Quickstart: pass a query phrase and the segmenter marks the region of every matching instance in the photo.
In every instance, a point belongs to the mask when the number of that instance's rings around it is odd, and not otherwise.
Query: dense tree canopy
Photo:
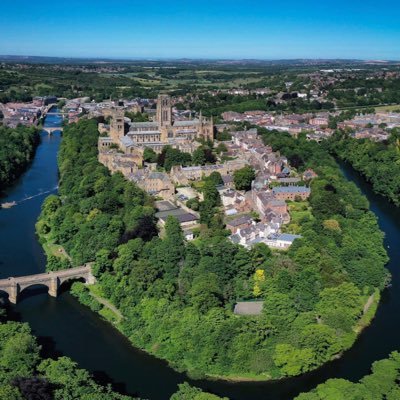
[[[30,399],[53,400],[95,400],[132,400],[131,397],[121,395],[112,391],[109,387],[105,388],[96,383],[88,372],[78,368],[76,363],[66,357],[61,357],[56,360],[50,359],[42,359],[39,354],[40,349],[27,324],[15,322],[0,323],[0,400],[17,400]]]
[[[39,134],[37,128],[20,126],[15,129],[7,128],[0,125],[0,191],[15,180],[31,160],[34,154],[36,147],[39,142]]]
[[[358,171],[372,184],[375,191],[389,198],[398,207],[400,204],[400,130],[393,129],[389,143],[380,143],[374,142],[368,139],[355,139],[342,132],[337,132],[329,142],[331,150],[342,159],[349,162]]]
[[[318,387],[308,393],[304,393],[295,398],[298,400],[395,400],[400,398],[400,354],[397,352],[393,352],[388,359],[374,362],[372,366],[372,373],[364,377],[357,384],[343,379],[330,379],[326,382],[317,386]]]
[[[258,245],[249,250],[228,241],[217,211],[221,202],[216,186],[219,176],[205,179],[203,190],[204,201],[200,203],[201,220],[210,228],[204,228],[196,240],[186,243],[176,219],[168,218],[162,239],[154,234],[152,220],[154,211],[147,195],[117,174],[111,176],[96,160],[97,133],[93,121],[83,121],[65,129],[59,158],[61,178],[60,187],[61,202],[54,196],[44,203],[39,230],[45,231],[68,250],[76,265],[91,260],[102,293],[120,310],[124,317],[117,325],[133,344],[166,360],[177,369],[190,371],[194,376],[211,375],[275,378],[306,372],[333,358],[352,345],[360,329],[367,324],[373,313],[364,314],[364,306],[370,298],[375,306],[388,275],[384,267],[387,257],[383,247],[383,236],[365,198],[354,185],[345,181],[335,161],[320,147],[301,138],[297,141],[284,133],[262,132],[264,139],[294,162],[299,170],[312,167],[319,176],[311,182],[312,218],[303,221],[299,227],[301,236],[285,254],[270,251],[265,245]],[[258,316],[237,316],[233,314],[233,305],[239,300],[256,298],[264,300],[263,313]],[[79,299],[94,308],[93,299],[80,293]]]

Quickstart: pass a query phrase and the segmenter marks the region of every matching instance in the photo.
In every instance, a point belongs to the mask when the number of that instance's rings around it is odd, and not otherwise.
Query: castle
[[[143,122],[128,122],[129,130],[125,134],[125,122],[123,109],[116,108],[112,110],[112,119],[109,130],[109,136],[99,138],[99,150],[103,151],[117,146],[126,155],[132,155],[136,163],[142,159],[144,148],[151,148],[157,153],[161,153],[164,146],[169,145],[184,152],[192,153],[199,145],[194,139],[213,139],[213,121],[202,117],[201,112],[198,119],[179,121],[174,121],[172,111],[171,99],[169,95],[158,95],[156,115],[155,121]]]

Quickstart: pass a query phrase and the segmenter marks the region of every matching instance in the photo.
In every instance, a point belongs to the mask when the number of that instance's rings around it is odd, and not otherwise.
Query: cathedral
[[[213,139],[213,121],[202,117],[201,112],[198,119],[178,121],[174,120],[172,112],[171,99],[168,95],[158,95],[156,115],[155,121],[143,122],[129,122],[129,131],[125,134],[123,110],[114,109],[110,130],[110,137],[113,143],[117,144],[125,154],[134,154],[138,152],[142,152],[147,147],[152,149],[159,154],[164,146],[169,145],[182,151],[191,153],[200,145],[194,139]]]

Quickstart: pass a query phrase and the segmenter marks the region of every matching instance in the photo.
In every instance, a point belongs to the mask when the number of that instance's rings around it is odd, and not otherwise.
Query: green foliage
[[[301,393],[295,400],[381,400],[394,400],[399,398],[400,390],[399,382],[400,376],[400,356],[398,352],[393,352],[388,359],[375,362],[372,367],[372,373],[364,377],[357,383],[353,383],[343,379],[330,379],[326,382],[319,385],[309,393]]]
[[[198,211],[200,206],[200,203],[198,198],[193,198],[186,201],[186,206],[190,208],[195,211]]]
[[[73,295],[78,298],[79,301],[83,304],[89,307],[92,311],[96,312],[100,311],[102,307],[101,306],[90,293],[88,289],[83,283],[79,282],[75,282],[72,286],[70,291],[72,295]]]
[[[4,190],[12,182],[21,174],[31,160],[33,156],[40,139],[37,128],[20,126],[15,129],[0,126],[0,191]]]
[[[306,348],[301,349],[297,349],[293,346],[289,344],[280,344],[276,346],[274,361],[277,366],[280,367],[282,373],[287,376],[292,376],[301,374],[306,372],[310,370],[313,365],[315,365],[314,355],[312,349]]]
[[[179,385],[179,391],[174,394],[170,397],[170,400],[229,400],[226,398],[222,398],[212,394],[204,392],[197,388],[191,386],[186,382]]]
[[[192,164],[192,157],[189,153],[183,152],[170,146],[164,146],[163,150],[159,156],[157,161],[159,166],[163,167],[166,171],[170,171],[172,167],[180,165],[185,166]]]
[[[215,176],[205,179],[205,183],[202,190],[203,190],[204,201],[200,203],[200,208],[199,206],[200,214],[200,222],[206,224],[211,227],[213,223],[217,207],[221,206],[221,199],[215,183],[218,179],[218,176],[214,175]]]
[[[132,112],[125,112],[125,117],[126,117],[130,118],[132,122],[145,122],[149,121],[149,117],[148,114],[137,112],[136,113]]]
[[[56,360],[48,359],[41,362],[37,369],[48,381],[55,385],[54,398],[56,400],[74,399],[95,400],[129,400],[133,398],[121,395],[112,391],[111,387],[103,387],[97,384],[86,370],[77,368],[77,364],[67,357],[61,357]]]
[[[358,171],[373,185],[374,191],[385,196],[391,201],[398,206],[400,205],[400,149],[397,131],[393,131],[391,139],[389,143],[376,143],[364,138],[360,140],[352,138],[345,134],[338,132],[330,141],[330,147],[332,151],[345,161],[349,162]]]
[[[234,172],[234,180],[235,188],[238,190],[246,190],[244,191],[250,190],[252,181],[255,179],[255,173],[254,169],[249,166],[246,166]]]
[[[143,154],[143,158],[145,162],[154,163],[156,163],[158,159],[158,156],[152,148],[146,147],[144,150]]]
[[[60,197],[51,196],[43,203],[41,216],[37,227],[38,234],[45,240],[61,243],[72,258],[75,266],[94,260],[97,252],[103,249],[111,252],[122,242],[135,237],[150,238],[156,233],[154,221],[154,212],[151,199],[141,190],[118,174],[110,175],[107,169],[97,162],[97,142],[98,134],[95,120],[84,120],[76,124],[69,125],[65,128],[59,154],[60,186]],[[48,269],[54,270],[68,267],[68,261],[55,257],[48,257]],[[61,197],[63,201],[61,206]]]
[[[16,322],[0,323],[0,400],[19,400],[29,398],[38,398],[39,393],[44,398],[53,398],[57,400],[74,399],[123,400],[128,400],[132,398],[115,393],[108,387],[103,387],[97,384],[87,371],[77,368],[77,364],[65,356],[57,360],[41,359],[39,353],[40,349],[27,324]]]
[[[150,199],[141,191],[117,174],[111,176],[97,163],[95,147],[97,135],[92,130],[90,120],[65,130],[65,141],[60,152],[61,192],[62,203],[53,198],[43,205],[42,220],[49,231],[71,254],[75,265],[82,260],[95,261],[94,270],[100,291],[124,316],[117,325],[134,345],[168,361],[171,365],[194,375],[278,377],[296,375],[315,368],[338,355],[352,344],[363,317],[363,308],[368,296],[384,286],[387,275],[384,265],[388,259],[383,247],[383,236],[378,228],[376,219],[368,210],[368,203],[355,186],[345,181],[336,163],[323,148],[300,137],[298,141],[283,133],[262,132],[264,139],[290,158],[300,169],[313,168],[319,176],[311,182],[312,190],[310,217],[300,222],[302,235],[285,254],[278,253],[261,244],[249,250],[229,242],[218,213],[221,202],[216,186],[221,180],[217,174],[204,179],[204,201],[199,205],[201,221],[205,224],[196,240],[186,243],[177,220],[172,217],[167,219],[163,238],[142,234],[147,220],[152,221],[154,213]],[[237,316],[231,311],[238,300],[254,299],[254,277],[257,270],[264,278],[259,284],[258,299],[264,300],[263,313],[258,316]],[[92,307],[92,299],[82,285],[75,283],[73,290],[82,302]]]

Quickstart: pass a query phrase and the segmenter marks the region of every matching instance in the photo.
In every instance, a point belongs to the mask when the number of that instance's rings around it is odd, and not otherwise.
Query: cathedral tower
[[[169,95],[160,95],[158,96],[157,105],[157,121],[160,127],[171,126],[172,124],[172,112],[171,99]]]
[[[112,139],[114,143],[119,143],[119,141],[124,135],[125,134],[124,129],[124,114],[123,110],[119,109],[113,109],[112,112],[112,119],[110,125],[110,136]]]

